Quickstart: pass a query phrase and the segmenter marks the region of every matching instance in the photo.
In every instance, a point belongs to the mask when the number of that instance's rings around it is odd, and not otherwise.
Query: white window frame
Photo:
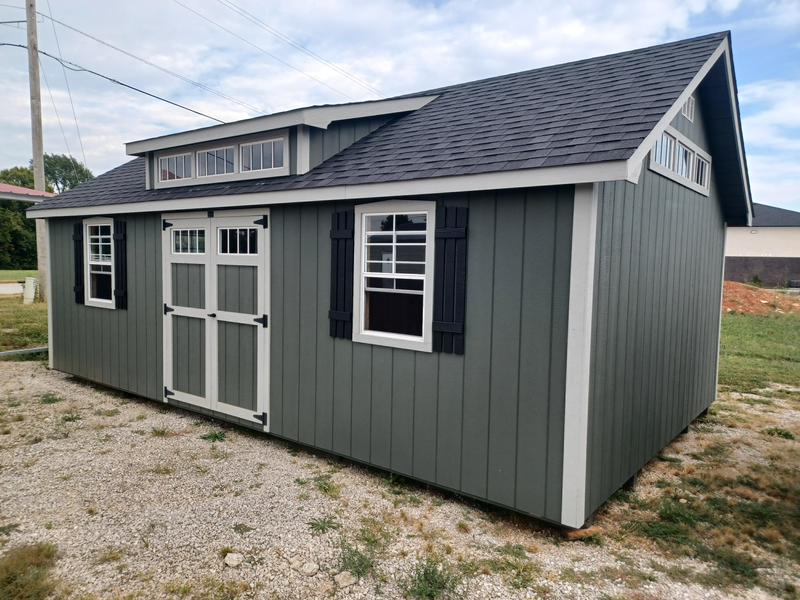
[[[711,155],[673,127],[669,126],[663,132],[676,140],[673,146],[672,168],[668,168],[655,161],[655,151],[650,149],[649,169],[705,196],[709,196],[712,171],[712,162]],[[676,170],[677,164],[677,152],[679,146],[683,146],[692,152],[689,177],[688,178],[678,174]],[[706,178],[705,185],[701,185],[693,180],[697,157],[701,158],[708,163],[707,168],[708,172]]]
[[[287,144],[283,135],[250,141],[242,142],[238,145],[238,153],[239,169],[241,173],[245,174],[262,172],[269,173],[269,172],[283,170],[287,163],[288,157],[286,153]],[[244,147],[272,142],[276,142],[278,141],[282,142],[283,148],[283,164],[279,167],[274,167],[254,169],[250,168],[248,171],[244,171],[241,166],[244,164],[243,157]],[[274,145],[273,147],[273,164],[274,162]]]
[[[168,160],[171,158],[184,158],[188,155],[191,168],[194,169],[195,163],[193,153],[189,152],[184,152],[182,153],[159,156],[155,166],[158,173],[158,177],[159,183],[168,182],[174,182],[194,179],[194,173],[188,177],[185,176],[171,180],[169,179],[162,179],[163,172],[160,165],[161,160]]]
[[[432,353],[432,337],[435,235],[436,201],[389,200],[355,206],[354,225],[354,265],[353,342],[370,344]],[[365,216],[393,213],[423,213],[427,214],[425,269],[423,291],[423,311],[422,336],[414,336],[365,330],[364,325],[364,302],[366,279],[370,274],[364,271]]]
[[[113,218],[98,217],[83,220],[84,254],[84,304],[87,306],[110,309],[115,309],[114,290],[115,283],[114,254],[114,239],[113,241],[114,227]],[[97,226],[99,225],[107,225],[110,227],[111,247],[111,259],[110,263],[91,260],[90,243],[90,237],[89,232],[90,226]],[[110,264],[111,268],[110,272],[112,296],[110,300],[99,299],[91,297],[91,264]]]
[[[194,153],[195,158],[194,165],[197,175],[197,179],[202,180],[216,179],[218,177],[228,175],[235,175],[238,171],[237,148],[237,144],[221,146],[199,150]],[[201,175],[199,154],[215,153],[221,150],[224,151],[231,150],[232,152],[233,163],[231,172],[218,173]]]

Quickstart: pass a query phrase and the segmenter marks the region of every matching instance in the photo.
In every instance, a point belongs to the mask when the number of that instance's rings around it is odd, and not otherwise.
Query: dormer
[[[304,174],[326,160],[393,119],[423,107],[437,96],[421,96],[411,98],[313,107],[289,111],[195,130],[127,143],[126,154],[146,158],[146,189],[158,189]]]

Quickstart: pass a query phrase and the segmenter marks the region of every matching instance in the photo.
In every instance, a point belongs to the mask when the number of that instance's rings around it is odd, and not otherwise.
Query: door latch
[[[206,315],[209,317],[215,318],[217,316],[216,313],[210,313]]]

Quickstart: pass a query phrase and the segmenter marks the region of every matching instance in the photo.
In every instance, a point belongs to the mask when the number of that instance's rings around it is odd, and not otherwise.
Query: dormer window
[[[234,173],[234,146],[226,148],[207,150],[197,152],[197,166],[198,176],[201,177]]]
[[[241,172],[246,172],[270,169],[281,168],[284,166],[284,146],[283,139],[277,139],[268,141],[245,144],[241,144]]]
[[[192,158],[191,154],[176,155],[178,156],[163,157],[159,159],[160,175],[159,173],[160,181],[177,180],[187,178],[191,178],[192,174]]]

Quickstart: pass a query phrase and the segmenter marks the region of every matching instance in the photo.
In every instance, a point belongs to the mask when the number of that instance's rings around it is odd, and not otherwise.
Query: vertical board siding
[[[707,198],[645,168],[638,183],[612,182],[600,184],[595,274],[586,507],[588,516],[665,446],[715,398],[720,309],[718,302],[724,250],[724,221],[712,173],[711,194]],[[698,103],[695,121],[701,120]]]
[[[205,353],[206,341],[206,333],[205,320],[191,317],[172,315],[173,331],[173,345],[172,349],[173,367],[173,385],[176,390],[202,397],[206,396],[205,383],[206,379],[205,375],[206,359]]]
[[[567,325],[573,200],[573,187],[450,195],[434,198],[440,206],[466,206],[470,209],[464,355],[416,352],[358,343],[329,336],[328,310],[330,289],[330,213],[353,209],[353,203],[343,202],[271,208],[272,280],[270,419],[272,433],[431,483],[554,520],[560,519]]]
[[[258,272],[256,266],[218,265],[217,296],[218,310],[246,314],[256,314],[258,304],[257,291],[257,284]],[[196,266],[203,268],[202,264]]]
[[[366,118],[347,120],[330,123],[326,130],[313,127],[309,129],[309,153],[309,167],[312,169],[320,164],[393,119],[391,115]]]
[[[194,264],[187,264],[173,263],[171,267],[172,277],[172,291],[171,296],[173,305],[184,307],[205,309],[205,269],[204,265]]]
[[[52,295],[50,309],[53,314],[53,338],[50,343],[55,369],[145,397],[158,400],[163,399],[161,225],[160,214],[138,214],[118,217],[126,222],[126,237],[128,289],[128,308],[112,310],[75,304],[73,291],[74,263],[73,225],[82,220],[70,218],[50,219],[50,240],[52,251]]]
[[[255,326],[219,321],[218,326],[218,376],[219,402],[254,411],[257,407],[257,365],[258,359],[257,336],[257,330]]]

